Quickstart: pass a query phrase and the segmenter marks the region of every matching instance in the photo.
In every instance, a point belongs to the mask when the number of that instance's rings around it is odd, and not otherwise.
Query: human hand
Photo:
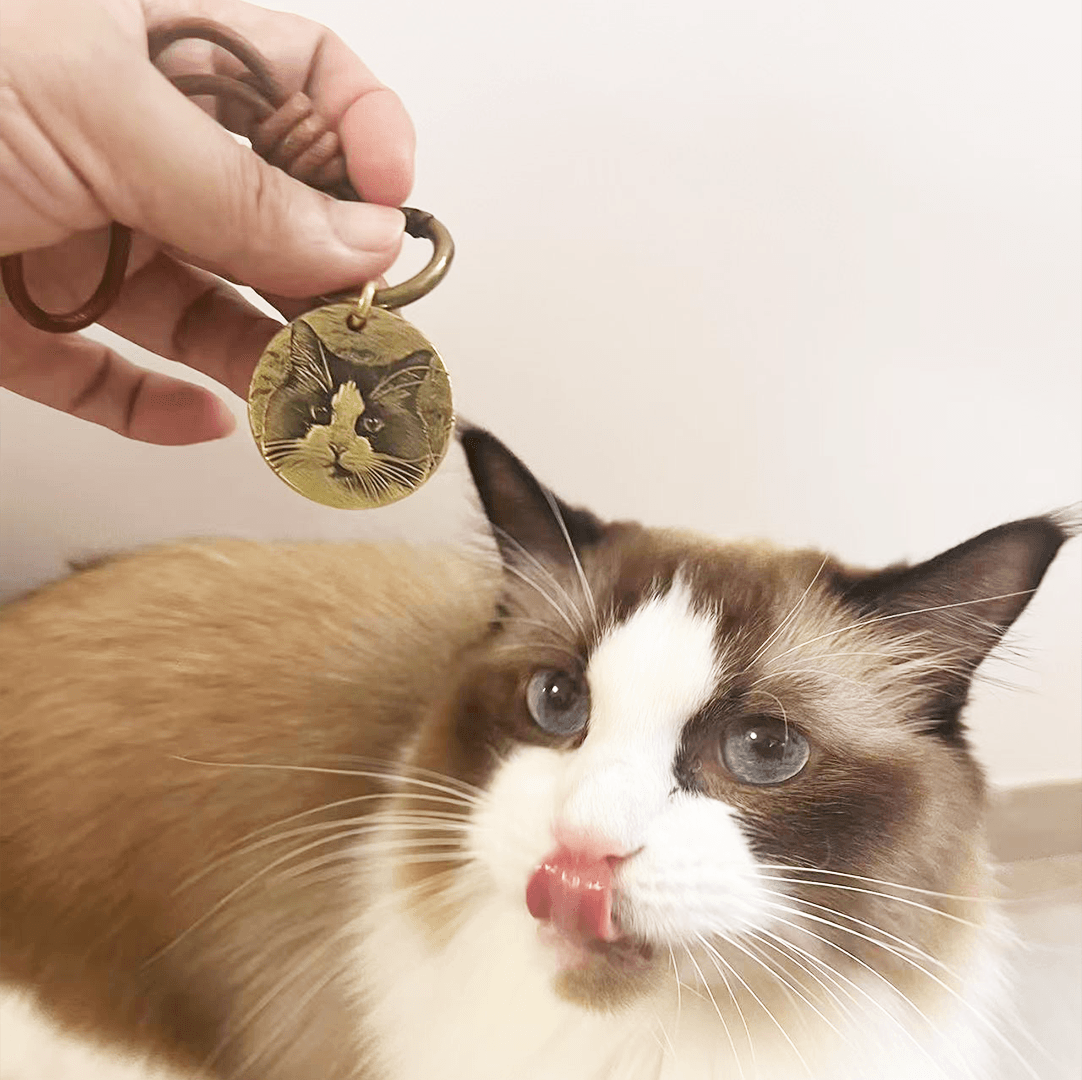
[[[118,220],[136,230],[125,283],[117,303],[100,319],[103,325],[152,352],[200,370],[244,397],[259,354],[281,324],[263,315],[216,274],[252,285],[269,297],[307,297],[359,285],[386,270],[397,257],[405,221],[397,209],[412,187],[414,138],[410,121],[401,103],[336,36],[314,22],[231,0],[3,0],[0,9],[0,254],[25,251],[25,277],[33,299],[48,310],[70,310],[90,296],[104,268],[108,222]],[[337,202],[270,166],[170,84],[148,59],[147,30],[181,17],[211,18],[241,33],[265,56],[289,91],[303,89],[341,140],[351,182],[369,203]],[[143,441],[179,445],[222,437],[234,428],[232,415],[215,395],[188,382],[141,369],[104,346],[79,335],[55,335],[28,327],[5,300],[0,300],[0,386]],[[169,73],[234,69],[212,45],[186,41],[171,47],[162,59]]]

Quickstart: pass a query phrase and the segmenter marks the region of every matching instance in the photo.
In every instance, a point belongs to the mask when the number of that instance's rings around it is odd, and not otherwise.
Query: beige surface
[[[1021,1023],[1007,1034],[1033,1065],[1039,1080],[1076,1080],[1082,1073],[1082,856],[1077,854],[1011,864],[1001,874],[1009,899],[1007,910],[1022,943],[1015,960],[1016,998]],[[1014,1061],[1007,1061],[1004,1080],[1033,1080],[1032,1075]]]
[[[1082,783],[1029,786],[997,793],[992,804],[989,832],[995,856],[1001,863],[998,877],[1005,901],[1005,909],[1021,942],[1014,959],[1019,1024],[1007,1034],[1034,1067],[1040,1080],[1076,1080],[1082,1073]],[[1034,1080],[1018,1061],[1005,1060],[1005,1080]]]
[[[1082,782],[1065,782],[1056,784],[1030,785],[995,792],[991,802],[988,829],[995,859],[1003,863],[1017,864],[1020,872],[1027,866],[1042,866],[1048,857],[1077,855],[1082,852]]]

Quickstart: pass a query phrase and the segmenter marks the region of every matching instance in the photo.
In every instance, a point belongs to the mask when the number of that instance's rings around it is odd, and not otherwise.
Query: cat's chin
[[[627,937],[605,942],[564,931],[545,921],[538,926],[538,938],[552,954],[556,963],[555,989],[560,997],[585,1007],[607,1011],[621,1007],[645,992],[654,984],[656,973],[655,949],[651,944]]]

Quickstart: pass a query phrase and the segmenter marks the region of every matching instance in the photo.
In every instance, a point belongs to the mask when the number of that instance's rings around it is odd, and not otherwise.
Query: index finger
[[[369,201],[397,207],[406,200],[413,185],[415,138],[412,123],[398,96],[381,82],[339,37],[318,23],[296,15],[271,11],[237,0],[146,0],[144,7],[149,29],[179,18],[199,17],[219,22],[241,34],[270,61],[276,76],[288,92],[303,91],[339,136],[351,182],[361,196]]]

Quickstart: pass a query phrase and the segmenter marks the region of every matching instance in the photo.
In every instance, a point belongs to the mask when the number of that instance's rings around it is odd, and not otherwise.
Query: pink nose
[[[550,922],[564,932],[598,941],[614,941],[620,936],[612,921],[613,867],[623,860],[617,856],[606,856],[568,848],[561,845],[545,858],[528,883],[526,893],[527,908],[535,919]]]

